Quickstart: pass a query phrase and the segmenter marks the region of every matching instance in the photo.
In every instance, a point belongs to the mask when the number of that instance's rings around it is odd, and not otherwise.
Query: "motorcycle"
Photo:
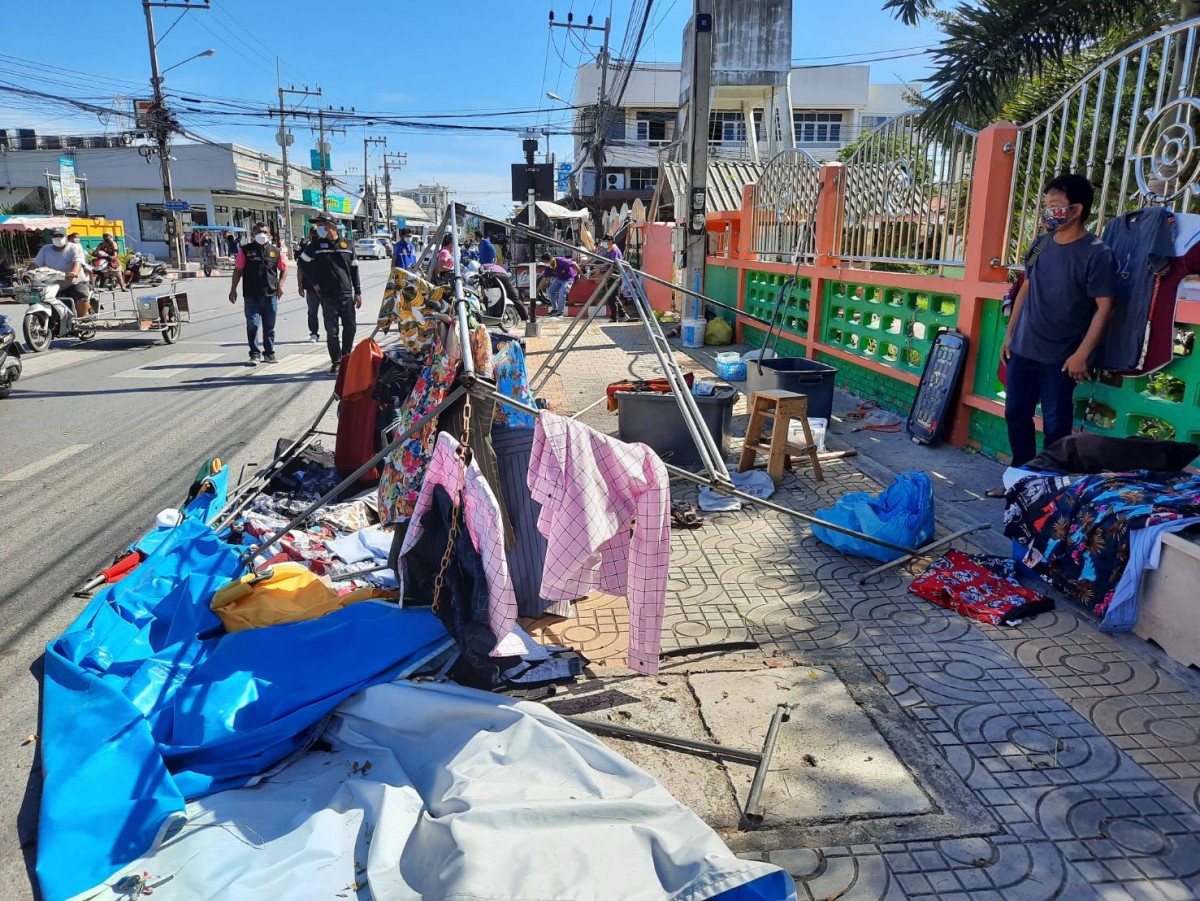
[[[54,270],[36,270],[26,276],[26,283],[19,290],[18,299],[25,301],[27,305],[23,321],[23,330],[26,343],[33,352],[38,353],[48,350],[55,337],[76,337],[84,341],[95,336],[95,328],[78,322],[72,303],[59,298],[59,285],[62,275]]]
[[[97,251],[93,259],[89,270],[94,287],[101,291],[109,291],[118,289],[120,285],[118,278],[119,262],[111,258],[103,252]]]
[[[506,331],[512,329],[527,318],[526,312],[520,305],[516,288],[509,274],[501,267],[482,266],[473,260],[466,268],[465,283],[477,305],[477,314],[485,325],[498,326]]]
[[[8,323],[6,316],[0,314],[0,399],[7,398],[10,394],[13,386],[20,377],[22,372],[22,364],[21,359],[22,349],[14,330]]]
[[[148,287],[156,286],[162,283],[167,277],[167,267],[165,262],[149,259],[138,252],[133,252],[129,257],[126,269],[127,284],[132,285],[136,284]]]

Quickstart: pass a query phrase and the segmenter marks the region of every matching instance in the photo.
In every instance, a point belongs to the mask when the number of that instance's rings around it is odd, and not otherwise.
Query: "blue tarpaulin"
[[[182,817],[185,800],[242,784],[312,740],[325,717],[340,701],[365,687],[406,674],[450,644],[442,625],[427,609],[405,610],[389,604],[363,602],[316,620],[226,635],[208,605],[216,589],[244,572],[237,548],[222,542],[201,519],[189,515],[129,576],[97,594],[67,631],[46,649],[41,736],[44,783],[39,830],[37,873],[44,897],[52,901],[89,889],[147,851]]]

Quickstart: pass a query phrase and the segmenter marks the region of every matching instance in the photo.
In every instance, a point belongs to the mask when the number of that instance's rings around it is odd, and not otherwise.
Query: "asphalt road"
[[[332,389],[325,344],[309,345],[305,306],[289,273],[276,329],[278,364],[249,367],[242,308],[228,303],[228,276],[181,282],[189,297],[193,316],[176,345],[165,346],[155,333],[102,336],[87,344],[61,340],[47,353],[25,356],[25,372],[9,399],[0,401],[0,562],[0,804],[0,896],[6,899],[34,898],[33,873],[41,777],[38,761],[41,656],[45,644],[63,631],[86,603],[71,593],[153,525],[157,512],[181,504],[197,468],[205,459],[218,455],[230,465],[235,480],[243,464],[269,461],[278,438],[298,435],[310,424]],[[373,324],[388,271],[386,262],[365,262],[362,268],[364,302],[357,334],[364,336]],[[19,307],[5,303],[0,308],[19,327]],[[325,428],[335,428],[331,411]]]

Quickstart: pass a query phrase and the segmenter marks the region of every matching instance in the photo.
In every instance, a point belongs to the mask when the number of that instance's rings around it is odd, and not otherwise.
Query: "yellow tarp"
[[[394,593],[371,587],[361,588],[339,596],[329,581],[297,563],[281,563],[261,573],[251,573],[219,589],[213,597],[210,606],[220,619],[228,632],[315,619],[356,602],[372,598],[395,597]]]

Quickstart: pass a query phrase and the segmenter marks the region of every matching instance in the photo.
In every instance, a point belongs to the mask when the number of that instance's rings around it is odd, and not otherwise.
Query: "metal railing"
[[[895,116],[864,135],[842,169],[843,189],[837,237],[837,257],[851,264],[889,263],[934,266],[958,266],[964,263],[973,171],[976,152],[976,132],[958,124],[944,132],[931,130],[921,123],[919,110]]]
[[[1046,183],[1058,174],[1070,172],[1086,175],[1097,188],[1091,226],[1100,234],[1106,222],[1128,210],[1151,204],[1169,204],[1178,212],[1200,211],[1200,106],[1196,48],[1200,19],[1193,19],[1161,30],[1103,61],[1069,89],[1053,106],[1020,127],[1014,147],[1014,175],[1008,215],[1009,228],[1003,264],[1020,265],[1025,248],[1041,232],[1041,196]]]
[[[777,154],[765,168],[754,189],[752,214],[753,250],[760,261],[795,263],[812,261],[815,253],[815,212],[820,183],[820,164],[806,151],[788,149]]]

